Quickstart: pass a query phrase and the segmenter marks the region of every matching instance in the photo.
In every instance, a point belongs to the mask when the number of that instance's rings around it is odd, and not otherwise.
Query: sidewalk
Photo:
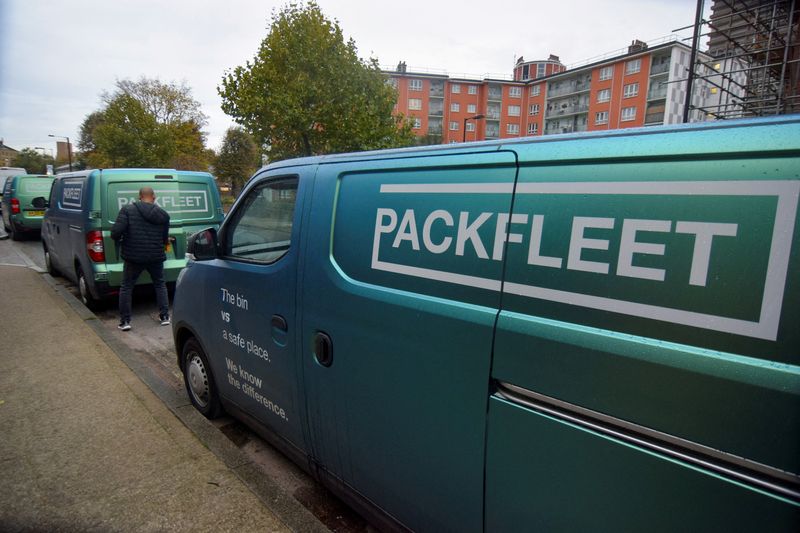
[[[87,324],[39,274],[25,267],[0,266],[0,469],[0,530],[9,531],[270,531],[288,530],[222,461],[215,456],[109,348]]]

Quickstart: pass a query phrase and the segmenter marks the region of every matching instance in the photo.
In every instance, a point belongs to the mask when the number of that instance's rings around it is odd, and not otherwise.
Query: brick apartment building
[[[513,79],[474,79],[451,77],[447,75],[410,72],[402,61],[394,71],[383,71],[398,93],[396,112],[409,116],[418,137],[427,137],[430,143],[445,143],[575,132],[616,129],[682,122],[687,70],[690,63],[690,48],[674,39],[651,46],[641,41],[634,41],[625,52],[569,70],[552,54],[547,60],[529,61],[520,58],[514,68]],[[692,104],[701,108],[720,97],[712,83],[700,79],[694,86]],[[689,117],[691,122],[711,119],[704,112],[692,110]]]

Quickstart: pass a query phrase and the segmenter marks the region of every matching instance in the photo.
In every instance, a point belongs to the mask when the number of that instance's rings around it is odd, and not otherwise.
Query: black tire
[[[46,245],[43,246],[44,257],[46,269],[49,274],[54,277],[58,277],[61,275],[57,268],[52,264],[52,258]]]
[[[223,412],[217,389],[206,354],[196,339],[192,337],[184,344],[182,351],[183,371],[186,390],[191,402],[196,409],[208,419],[218,418]]]
[[[22,241],[23,237],[22,233],[17,227],[13,220],[10,223],[9,233],[13,241]]]
[[[92,296],[91,292],[88,286],[88,283],[81,267],[79,265],[76,272],[78,285],[79,297],[84,305],[91,310],[98,310],[101,306],[101,302]]]

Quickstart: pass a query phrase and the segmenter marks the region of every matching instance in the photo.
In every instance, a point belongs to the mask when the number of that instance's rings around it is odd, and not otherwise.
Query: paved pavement
[[[288,527],[248,488],[227,461],[217,457],[111,350],[92,327],[93,314],[81,314],[40,274],[25,266],[25,259],[8,252],[0,256],[0,264],[21,266],[0,266],[0,346],[0,527],[1,531],[160,531],[164,530],[221,531],[288,531]]]

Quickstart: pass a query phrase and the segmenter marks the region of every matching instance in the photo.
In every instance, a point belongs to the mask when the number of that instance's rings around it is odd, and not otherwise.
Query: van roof
[[[213,177],[210,173],[201,171],[192,171],[161,168],[113,168],[109,169],[93,169],[57,174],[57,177],[85,177],[97,172],[102,175],[112,177],[135,174],[140,174],[151,175],[157,173],[187,175],[192,176]]]
[[[765,117],[708,122],[644,127],[551,135],[513,139],[508,138],[495,140],[419,147],[412,147],[304,157],[273,162],[264,167],[269,170],[284,168],[320,164],[339,163],[369,159],[378,159],[435,155],[450,155],[467,152],[484,151],[497,151],[510,146],[517,148],[526,145],[589,139],[630,137],[652,134],[664,134],[691,131],[720,130],[753,126],[763,126],[775,124],[800,124],[800,114]]]

